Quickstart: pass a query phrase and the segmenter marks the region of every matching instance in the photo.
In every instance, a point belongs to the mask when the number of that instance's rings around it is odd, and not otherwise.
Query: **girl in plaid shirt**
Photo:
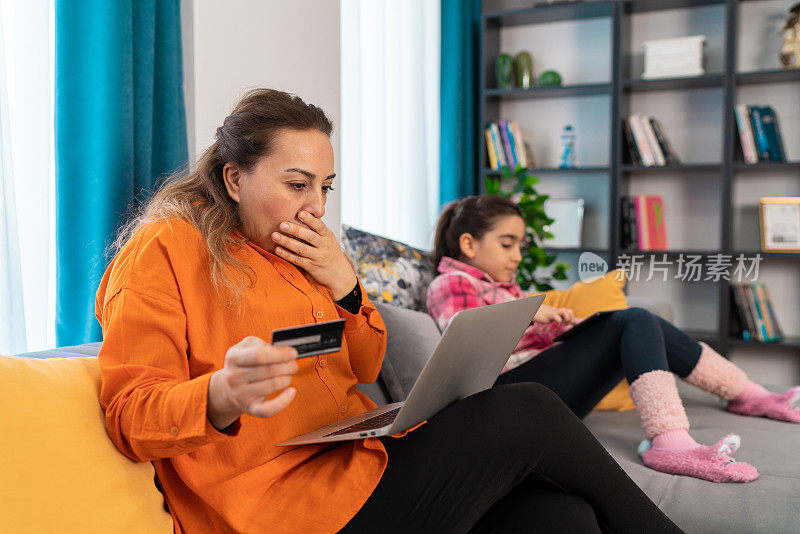
[[[595,324],[563,342],[553,343],[554,337],[578,322],[570,309],[541,306],[494,385],[522,382],[538,382],[553,390],[580,417],[584,417],[623,377],[627,378],[646,438],[638,448],[645,465],[658,471],[695,477],[717,482],[749,482],[759,475],[753,466],[733,460],[730,456],[740,445],[740,437],[731,433],[712,446],[699,445],[688,433],[689,423],[678,392],[674,375],[728,401],[727,411],[800,423],[800,410],[794,403],[800,399],[800,385],[781,395],[770,392],[749,380],[744,372],[704,343],[698,343],[668,322],[640,308],[628,308],[603,317]],[[466,197],[447,206],[438,220],[434,246],[434,263],[440,273],[428,289],[428,310],[442,330],[459,310],[527,297],[515,280],[525,235],[525,225],[520,208],[507,198],[491,195]]]

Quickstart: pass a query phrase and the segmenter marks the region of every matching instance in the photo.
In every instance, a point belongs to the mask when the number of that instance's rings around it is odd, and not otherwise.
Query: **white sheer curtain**
[[[439,207],[439,154],[440,2],[432,0],[341,0],[341,98],[341,218],[343,223],[424,248],[430,248]]]
[[[3,210],[0,214],[0,353],[15,353],[26,350],[26,340],[24,306],[16,208],[12,153],[10,135],[10,117],[7,89],[6,65],[2,54],[0,54],[0,185],[0,206]],[[3,10],[0,8],[0,46],[3,42]]]
[[[52,156],[52,22],[53,9],[52,0],[0,0],[0,112],[2,155],[0,202],[0,307],[0,354],[9,354],[52,347],[55,339],[54,300],[54,205],[52,193],[54,186],[54,168]]]

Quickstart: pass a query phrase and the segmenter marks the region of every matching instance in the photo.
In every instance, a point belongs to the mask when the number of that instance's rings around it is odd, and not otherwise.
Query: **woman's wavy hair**
[[[458,260],[461,254],[459,239],[462,234],[469,233],[477,240],[481,239],[485,234],[493,229],[498,219],[504,216],[515,215],[524,219],[523,214],[519,206],[509,199],[498,195],[482,195],[478,196],[470,196],[452,202],[445,207],[438,220],[434,238],[433,265],[437,268],[444,255]]]
[[[252,172],[260,159],[271,154],[277,137],[281,130],[316,130],[330,136],[333,126],[321,108],[306,103],[298,96],[277,90],[261,88],[247,92],[217,130],[213,144],[205,150],[193,166],[168,178],[146,203],[136,210],[130,220],[121,227],[111,248],[113,253],[117,253],[137,231],[151,223],[179,217],[195,226],[205,239],[210,258],[210,276],[217,290],[226,289],[238,300],[245,288],[255,284],[255,274],[251,268],[232,255],[245,241],[235,237],[234,231],[243,229],[237,203],[230,198],[224,184],[222,169],[229,162],[248,172]]]

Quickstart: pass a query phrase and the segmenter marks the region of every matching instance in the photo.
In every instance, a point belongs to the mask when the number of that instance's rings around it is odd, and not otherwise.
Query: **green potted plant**
[[[485,193],[500,195],[514,200],[521,209],[526,226],[526,241],[522,249],[522,260],[518,268],[517,281],[525,291],[532,287],[537,291],[546,291],[552,289],[551,280],[566,280],[566,272],[570,267],[563,263],[555,263],[557,254],[549,254],[541,246],[542,241],[554,236],[544,228],[554,222],[546,213],[543,205],[550,195],[539,194],[534,187],[541,180],[529,174],[527,168],[518,165],[514,170],[507,166],[501,166],[500,175],[485,176]],[[550,266],[554,268],[549,276],[536,275],[537,268]],[[513,185],[510,190],[502,185],[513,180]]]

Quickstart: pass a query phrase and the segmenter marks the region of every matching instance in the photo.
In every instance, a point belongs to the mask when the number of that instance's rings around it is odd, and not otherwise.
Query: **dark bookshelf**
[[[596,133],[609,139],[608,165],[568,169],[548,168],[530,169],[531,175],[557,180],[572,174],[606,173],[609,214],[605,234],[609,244],[607,248],[582,247],[565,249],[546,248],[549,253],[577,253],[589,251],[608,256],[610,266],[616,264],[620,255],[645,255],[645,261],[657,260],[665,255],[672,260],[680,255],[699,255],[705,258],[721,254],[730,256],[762,254],[763,262],[798,261],[800,253],[781,253],[754,251],[737,251],[734,242],[733,194],[736,181],[758,179],[758,174],[800,170],[800,162],[762,162],[750,165],[743,162],[736,149],[735,139],[738,134],[734,112],[739,87],[760,84],[786,83],[787,90],[800,90],[800,69],[737,72],[736,61],[739,21],[739,4],[747,0],[613,0],[536,6],[482,14],[481,39],[478,150],[474,192],[482,192],[484,176],[497,176],[500,172],[489,170],[483,127],[499,118],[514,119],[500,116],[500,102],[518,99],[569,98],[608,95],[608,130]],[[535,31],[535,25],[561,21],[577,21],[601,18],[608,18],[610,51],[607,83],[578,83],[561,87],[501,90],[494,88],[494,60],[501,51],[500,30],[506,27],[531,25],[531,31]],[[623,249],[620,240],[620,198],[628,194],[631,180],[646,180],[648,176],[672,175],[678,180],[691,180],[693,173],[702,179],[719,180],[719,250],[671,249],[666,251]],[[723,111],[718,129],[722,148],[721,161],[646,167],[624,163],[622,119],[631,115],[631,98],[640,93],[688,91],[711,90]],[[698,77],[651,79],[638,79],[633,57],[641,52],[631,49],[632,14],[704,7],[718,7],[723,40],[722,65],[710,73]],[[729,282],[722,279],[715,290],[717,307],[716,329],[688,332],[696,339],[708,342],[726,355],[732,347],[778,347],[800,351],[800,336],[777,343],[748,342],[731,336],[732,314]],[[675,36],[686,34],[680,29],[676,29]],[[798,141],[784,138],[784,143]]]
[[[582,84],[551,87],[533,87],[529,89],[516,88],[512,89],[486,89],[485,96],[489,98],[525,99],[546,98],[557,98],[583,96],[610,95],[612,88],[610,83],[597,83],[595,84]]]
[[[731,336],[726,340],[732,345],[750,347],[783,349],[800,350],[800,337],[787,337],[781,340],[772,342],[763,342],[755,340],[745,340],[741,338],[733,336]]]
[[[777,162],[767,161],[751,164],[746,163],[742,161],[735,161],[733,164],[733,168],[737,171],[757,171],[761,172],[767,170],[796,170],[800,171],[800,162]]]
[[[614,1],[591,1],[593,2],[555,3],[551,5],[541,4],[525,8],[483,13],[483,19],[490,24],[499,25],[506,27],[567,21],[597,18],[610,16],[614,7]]]
[[[724,83],[724,74],[712,74],[692,77],[685,77],[653,79],[627,79],[622,81],[622,87],[624,91],[638,92],[676,90],[687,89],[713,88],[722,88]]]
[[[620,166],[620,171],[628,173],[690,173],[723,172],[723,165],[718,163],[699,163],[697,164],[682,164],[676,165],[654,166],[630,165],[626,164]]]
[[[555,167],[549,168],[532,168],[528,169],[528,174],[535,176],[539,174],[598,174],[607,173],[610,171],[610,167],[606,166],[588,166],[580,167],[566,168]],[[489,168],[483,168],[483,174],[487,176],[496,176],[500,175],[500,171]]]
[[[783,70],[773,70],[736,73],[735,78],[737,84],[741,85],[745,85],[769,83],[774,83],[793,82],[800,81],[800,69],[787,69]]]
[[[662,11],[676,9],[693,8],[710,6],[714,5],[725,4],[725,0],[623,0],[626,10],[626,14],[640,13],[656,11]]]

